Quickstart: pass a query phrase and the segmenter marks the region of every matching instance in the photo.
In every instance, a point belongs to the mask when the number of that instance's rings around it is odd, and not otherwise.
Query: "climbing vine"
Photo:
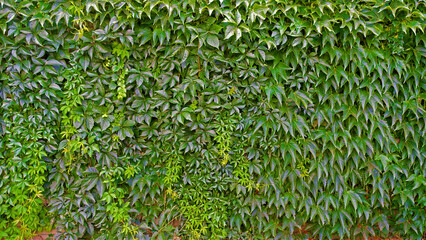
[[[346,239],[390,238],[393,234],[405,239],[424,239],[426,218],[425,121],[426,103],[425,58],[426,54],[425,21],[426,3],[422,1],[303,1],[299,0],[213,1],[88,1],[42,1],[0,0],[0,239],[28,239],[42,230],[57,229],[56,239]]]

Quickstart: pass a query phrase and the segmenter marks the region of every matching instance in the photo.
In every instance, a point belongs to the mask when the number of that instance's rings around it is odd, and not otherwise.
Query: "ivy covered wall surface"
[[[421,239],[426,230],[426,43],[425,26],[426,2],[421,0],[312,1],[308,0],[214,0],[206,1],[184,0],[85,0],[81,1],[49,0],[38,1],[0,0],[0,239],[27,239],[39,231],[58,228],[57,239],[330,239],[366,239],[370,236],[399,236],[404,239]]]

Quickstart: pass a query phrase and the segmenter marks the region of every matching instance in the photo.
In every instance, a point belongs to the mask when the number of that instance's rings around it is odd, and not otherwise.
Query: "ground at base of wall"
[[[33,237],[32,240],[53,240],[55,239],[54,236],[57,232],[57,230],[53,230],[48,232],[45,231],[38,234]]]
[[[54,236],[57,232],[57,230],[53,230],[49,232],[42,232],[32,238],[32,240],[55,240]],[[396,237],[382,238],[384,237],[370,237],[369,240],[402,240],[402,238]]]

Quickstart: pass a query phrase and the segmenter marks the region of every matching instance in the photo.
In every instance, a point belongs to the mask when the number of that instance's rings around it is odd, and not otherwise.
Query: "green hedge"
[[[392,1],[374,0],[356,1],[262,0],[238,1],[152,0],[90,0],[76,1],[56,0],[30,1],[0,0],[0,101],[0,239],[26,239],[37,231],[58,227],[58,239],[327,239],[334,237],[354,239],[375,236],[399,235],[404,239],[421,239],[426,227],[426,78],[426,37],[425,32],[426,4],[424,0]]]

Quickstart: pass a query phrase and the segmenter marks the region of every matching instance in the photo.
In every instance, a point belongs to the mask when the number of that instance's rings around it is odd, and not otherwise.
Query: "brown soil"
[[[49,232],[42,232],[32,238],[32,240],[45,240],[49,239],[53,240],[55,239],[54,236],[57,232],[57,230],[53,230]]]

